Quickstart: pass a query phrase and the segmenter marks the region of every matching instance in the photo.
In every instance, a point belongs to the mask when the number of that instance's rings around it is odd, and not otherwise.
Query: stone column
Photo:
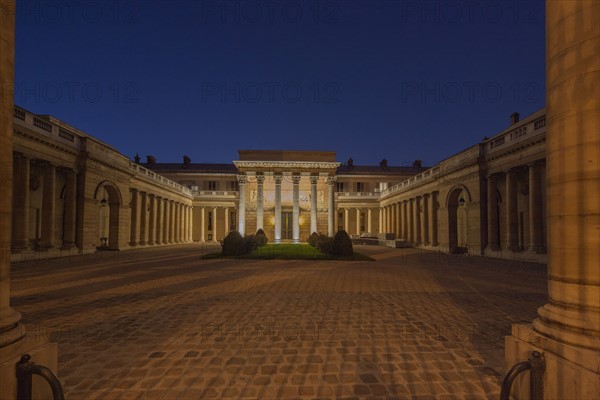
[[[299,232],[299,184],[301,179],[301,175],[292,175],[293,193],[293,243],[300,243]]]
[[[241,235],[244,236],[246,231],[245,226],[245,213],[246,209],[245,204],[245,187],[247,180],[247,175],[238,175],[237,177],[239,189],[238,214],[238,230]],[[228,228],[226,225],[225,230],[227,233]]]
[[[264,185],[263,187],[265,176],[263,175],[256,175],[257,185],[257,209],[256,213],[257,225],[257,229],[264,229]]]
[[[201,207],[200,210],[200,242],[204,242],[205,240],[205,228],[206,224],[205,219],[205,207]]]
[[[395,235],[397,235],[396,228],[396,217],[397,219],[396,211],[396,207],[394,203],[393,203],[389,206],[390,208],[390,219],[391,223],[390,230]]]
[[[506,207],[507,229],[507,249],[513,251],[518,251],[518,222],[517,199],[517,172],[513,169],[506,172]]]
[[[138,232],[139,234],[138,227],[139,223],[138,214],[138,193],[137,189],[130,189],[130,193],[131,197],[129,206],[130,208],[130,237],[129,246],[138,246]]]
[[[42,222],[41,247],[44,249],[48,249],[54,247],[55,214],[56,210],[56,170],[55,166],[49,163],[44,163],[43,189],[42,210]]]
[[[360,224],[361,210],[362,209],[358,208],[356,210],[356,234],[360,236],[361,231],[360,228]]]
[[[373,209],[369,208],[367,210],[367,229],[369,233],[369,235],[372,235],[372,210]]]
[[[430,217],[431,223],[431,246],[439,246],[438,229],[438,209],[439,207],[438,202],[438,198],[439,192],[431,192],[431,203],[430,207],[431,213]]]
[[[310,176],[309,178],[311,185],[311,226],[310,231],[312,235],[313,232],[317,232],[317,190],[318,176]]]
[[[378,224],[378,232],[379,234],[383,233],[383,207],[379,207]]]
[[[217,236],[217,207],[213,207],[212,214],[212,227],[213,237],[213,241],[218,241]]]
[[[430,194],[424,194],[422,198],[422,229],[421,227],[422,235],[422,243],[425,245],[429,245],[431,242],[429,227],[429,206]]]
[[[149,208],[150,208],[149,212],[148,223],[148,245],[155,245],[156,231],[156,199],[154,194],[148,194],[149,204]]]
[[[529,251],[535,253],[545,253],[546,251],[543,241],[543,216],[541,171],[544,166],[540,163],[533,163],[529,165],[529,218],[530,238]]]
[[[414,213],[415,207],[414,203],[415,199],[411,198],[410,200],[409,198],[409,219],[410,217],[409,227],[410,231],[409,232],[409,240],[414,243],[416,240],[414,225],[414,218],[415,220]]]
[[[184,239],[187,244],[191,241],[191,227],[192,221],[191,219],[192,209],[191,207],[186,205],[185,208],[185,228],[184,235],[185,235]]]
[[[533,322],[533,328],[528,325],[513,325],[512,335],[505,340],[507,368],[520,361],[526,360],[529,352],[535,350],[542,353],[546,362],[543,380],[544,399],[597,399],[600,386],[600,282],[600,179],[600,99],[600,55],[598,51],[600,3],[596,1],[546,1],[547,84],[546,114],[547,138],[546,145],[548,249],[548,281],[549,302],[538,310],[539,317]],[[528,373],[524,375],[513,392],[517,400],[528,398]]]
[[[180,203],[174,201],[173,206],[173,242],[175,243],[179,243],[180,241],[180,236],[181,214],[181,207]]]
[[[487,250],[496,251],[500,250],[498,219],[498,208],[496,183],[497,181],[497,175],[488,175],[487,184],[487,203],[488,225],[488,239]]]
[[[401,217],[400,202],[396,202],[395,205],[395,213],[396,217],[395,222],[396,238],[402,237],[401,236]]]
[[[168,199],[164,198],[163,199],[163,225],[162,229],[163,233],[162,243],[164,244],[168,244],[169,242],[169,237],[170,215],[170,210],[169,206],[170,204]]]
[[[392,225],[391,220],[392,222],[391,211],[391,206],[389,205],[387,206],[386,207],[386,232],[391,233],[392,231]]]
[[[347,233],[348,232],[349,226],[349,210],[348,208],[344,208],[344,229]]]
[[[15,153],[13,159],[13,173],[14,177],[13,186],[14,194],[12,222],[13,220],[13,227],[12,250],[17,251],[29,249],[29,239],[28,235],[29,223],[30,169],[30,158],[20,153]]]
[[[147,201],[147,196],[146,192],[140,192],[140,236],[139,245],[147,245],[147,210],[148,206]]]
[[[174,200],[170,200],[169,203],[170,216],[169,217],[169,243],[171,244],[175,243],[175,216],[176,218],[175,211],[176,204]]]
[[[162,243],[163,233],[162,228],[163,230],[163,219],[164,221],[163,212],[163,202],[161,196],[155,196],[156,210],[156,221],[155,236],[155,240],[154,244],[158,245]]]
[[[335,231],[335,215],[336,211],[335,206],[334,189],[335,177],[330,176],[327,177],[328,191],[328,235],[333,238]]]
[[[415,211],[414,216],[415,222],[414,220],[415,226],[415,243],[417,244],[421,244],[422,242],[421,229],[421,196],[417,196],[415,200]]]
[[[403,204],[403,225],[404,239],[408,241],[410,241],[410,233],[409,222],[410,218],[409,213],[409,208],[408,201],[404,199]]]
[[[230,208],[226,207],[224,209],[224,235],[227,235],[229,232],[229,209]]]
[[[25,329],[20,323],[21,315],[10,306],[10,270],[11,218],[13,181],[13,105],[12,86],[14,82],[14,39],[15,5],[14,1],[8,0],[1,5],[6,8],[8,13],[4,15],[0,27],[0,82],[7,91],[0,98],[0,165],[2,169],[0,183],[0,241],[0,333],[0,351],[14,343],[19,342],[25,334]],[[14,364],[9,369],[10,375],[0,377],[0,384],[1,392],[14,394],[16,399]],[[25,182],[28,188],[29,179]]]
[[[280,243],[281,241],[281,184],[283,177],[280,175],[274,175],[275,191],[275,222],[274,243]]]

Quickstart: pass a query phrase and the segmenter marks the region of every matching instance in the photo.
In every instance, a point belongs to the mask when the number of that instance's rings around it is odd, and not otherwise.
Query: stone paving
[[[452,256],[415,250],[360,246],[355,248],[376,258],[375,262],[200,260],[199,254],[214,250],[213,246],[187,245],[174,247],[99,254],[66,259],[18,263],[12,269],[12,304],[21,312],[30,336],[48,337],[59,344],[59,374],[68,399],[320,398],[477,399],[498,399],[503,369],[503,341],[513,323],[535,319],[537,308],[546,302],[546,265],[464,256]]]

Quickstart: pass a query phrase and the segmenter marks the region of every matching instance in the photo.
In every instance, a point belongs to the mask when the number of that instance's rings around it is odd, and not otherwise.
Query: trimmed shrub
[[[334,250],[334,254],[340,256],[348,256],[353,255],[353,248],[351,240],[348,234],[345,230],[339,230],[336,234],[333,240]]]
[[[252,235],[249,235],[244,237],[245,250],[245,254],[248,254],[252,252],[258,248],[259,246],[256,236]]]
[[[316,246],[321,252],[329,254],[335,254],[334,251],[334,247],[333,238],[329,237],[328,236],[323,234],[319,234],[317,239]]]
[[[268,242],[268,239],[266,235],[263,230],[264,229],[258,229],[255,235],[255,238],[258,244],[258,248],[259,247],[265,246]]]
[[[313,247],[317,247],[317,243],[319,236],[316,232],[313,232],[309,237],[307,240],[308,244]]]
[[[225,256],[239,256],[245,254],[246,248],[245,240],[238,231],[231,231],[225,238],[223,241],[222,254]]]

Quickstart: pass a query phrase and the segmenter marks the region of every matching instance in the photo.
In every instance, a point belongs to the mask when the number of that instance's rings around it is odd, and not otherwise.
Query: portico
[[[255,233],[259,229],[263,229],[268,237],[272,237],[276,243],[288,240],[297,243],[314,232],[334,232],[333,224],[335,209],[333,194],[334,175],[340,163],[335,161],[335,152],[295,151],[241,150],[239,160],[233,162],[240,173],[237,175],[239,189],[238,212],[238,230],[242,235]]]

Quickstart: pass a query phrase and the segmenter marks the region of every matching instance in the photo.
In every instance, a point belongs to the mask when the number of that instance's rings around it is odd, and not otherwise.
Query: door
[[[292,239],[293,231],[293,213],[291,212],[282,212],[282,219],[281,217],[282,225],[282,229],[281,236],[282,240],[286,240],[287,239],[291,240]]]

